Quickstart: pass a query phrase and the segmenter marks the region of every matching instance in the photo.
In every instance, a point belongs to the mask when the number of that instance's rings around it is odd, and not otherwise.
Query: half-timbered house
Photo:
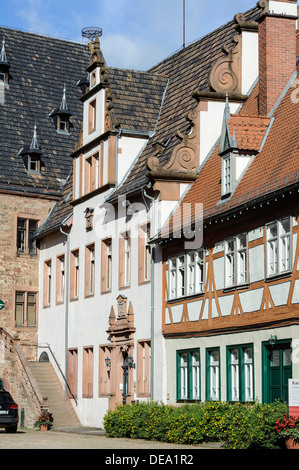
[[[299,189],[298,116],[298,88],[297,71],[298,35],[296,30],[297,12],[296,2],[270,1],[255,22],[247,23],[239,16],[239,28],[256,32],[259,44],[258,64],[259,75],[248,97],[236,112],[231,111],[229,92],[222,118],[222,129],[217,142],[199,167],[197,179],[183,198],[154,242],[163,249],[163,297],[162,329],[165,340],[167,372],[167,402],[171,404],[197,400],[260,401],[268,403],[277,399],[288,400],[288,379],[299,376],[298,354],[299,322],[298,312],[299,294],[298,193]],[[200,104],[205,98],[199,90],[195,96]],[[191,243],[195,233],[202,235]]]

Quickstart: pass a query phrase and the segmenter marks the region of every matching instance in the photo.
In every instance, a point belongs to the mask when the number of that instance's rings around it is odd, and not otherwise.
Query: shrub
[[[287,411],[287,405],[278,401],[270,405],[257,403],[249,404],[218,402],[207,402],[195,404],[185,404],[179,407],[174,407],[155,402],[137,402],[131,405],[120,405],[113,411],[109,410],[104,417],[104,425],[107,437],[121,437],[161,441],[179,444],[197,444],[201,442],[224,442],[226,447],[236,449],[281,448],[281,440],[275,428],[277,421]]]

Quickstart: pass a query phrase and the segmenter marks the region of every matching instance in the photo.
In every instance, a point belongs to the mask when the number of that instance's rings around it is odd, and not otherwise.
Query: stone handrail
[[[0,328],[0,361],[4,361],[11,360],[18,369],[22,377],[22,382],[26,390],[29,403],[32,411],[36,417],[44,412],[48,412],[47,397],[43,397],[24,356],[21,348],[19,344],[19,338],[17,334],[14,337],[8,333],[2,328]],[[1,358],[1,353],[4,357]]]

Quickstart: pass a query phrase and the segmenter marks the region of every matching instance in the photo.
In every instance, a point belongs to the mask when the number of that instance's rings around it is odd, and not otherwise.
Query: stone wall
[[[18,332],[25,355],[28,360],[36,360],[36,348],[31,346],[37,343],[38,307],[39,265],[39,251],[37,248],[37,254],[31,255],[28,253],[17,254],[17,217],[38,220],[41,224],[47,216],[55,201],[45,199],[41,197],[29,197],[20,195],[16,195],[11,194],[0,194],[0,299],[4,302],[5,306],[0,312],[0,327],[11,333]],[[33,292],[37,294],[36,301],[36,326],[34,327],[16,327],[15,320],[15,291]]]

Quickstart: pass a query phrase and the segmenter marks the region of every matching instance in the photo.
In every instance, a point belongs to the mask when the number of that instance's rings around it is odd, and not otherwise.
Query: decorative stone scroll
[[[119,121],[115,116],[113,112],[113,100],[111,92],[109,88],[106,88],[105,103],[105,107],[104,126],[104,130],[105,132],[119,127],[120,126],[120,122]]]
[[[199,111],[194,110],[188,114],[187,119],[192,123],[192,130],[190,134],[183,135],[180,131],[177,131],[176,136],[183,141],[174,148],[170,161],[165,166],[161,165],[157,157],[149,157],[147,161],[147,167],[152,172],[196,172],[198,166],[199,156]]]
[[[212,90],[218,92],[241,93],[241,45],[241,35],[237,35],[233,38],[236,45],[233,49],[229,49],[225,44],[222,48],[226,55],[227,56],[217,60],[212,67],[208,79],[209,85]]]
[[[257,3],[257,7],[258,7],[262,9],[262,12],[260,13],[264,14],[269,12],[269,1],[267,0],[259,0]]]

